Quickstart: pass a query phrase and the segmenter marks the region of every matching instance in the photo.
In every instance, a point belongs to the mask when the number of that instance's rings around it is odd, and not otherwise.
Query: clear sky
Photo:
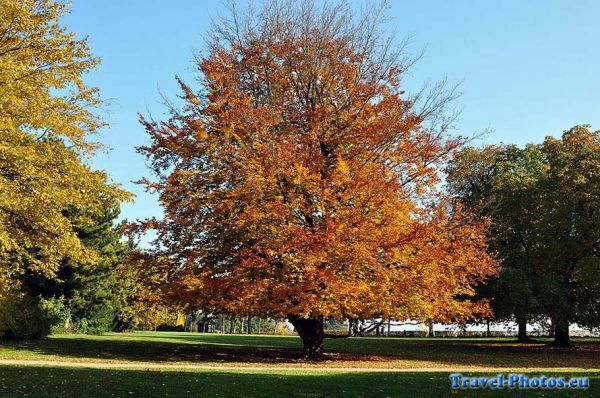
[[[455,104],[463,110],[458,125],[461,132],[470,134],[490,127],[494,131],[483,139],[487,143],[500,142],[521,144],[540,141],[547,135],[556,135],[576,124],[587,123],[600,130],[600,1],[505,0],[501,1],[451,0],[391,0],[390,25],[401,36],[410,35],[415,53],[425,48],[425,55],[412,71],[408,83],[415,87],[427,79],[436,80],[446,77],[452,82],[461,82],[462,97]],[[164,109],[160,102],[160,92],[172,98],[177,92],[174,76],[179,75],[189,80],[194,76],[193,51],[202,49],[202,37],[212,18],[225,11],[220,1],[197,0],[73,0],[72,12],[64,20],[78,35],[89,35],[92,52],[103,59],[102,66],[88,77],[88,83],[101,87],[104,97],[112,102],[105,117],[111,125],[99,138],[113,149],[96,157],[94,166],[108,171],[116,181],[137,195],[136,203],[123,206],[123,216],[131,220],[161,214],[157,201],[132,182],[148,174],[143,158],[135,152],[135,147],[148,141],[136,118],[139,112],[162,116]],[[358,9],[363,1],[351,1]]]

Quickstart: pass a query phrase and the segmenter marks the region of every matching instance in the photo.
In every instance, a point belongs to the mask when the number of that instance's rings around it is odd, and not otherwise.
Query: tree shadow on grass
[[[138,335],[144,339],[168,340],[172,340],[183,343],[202,344],[221,346],[252,347],[269,348],[279,348],[292,349],[301,348],[301,343],[298,336],[252,335],[222,334],[202,333],[170,332],[170,334],[164,336],[159,332],[137,332],[132,335],[134,336]]]
[[[59,397],[65,398],[74,397],[104,398],[111,397],[178,397],[191,396],[214,397],[342,397],[346,398],[363,397],[446,397],[450,395],[460,397],[505,397],[509,396],[530,397],[542,396],[547,397],[594,397],[599,395],[600,375],[591,375],[590,389],[573,391],[513,391],[505,390],[491,391],[487,390],[459,391],[452,393],[447,373],[361,373],[233,372],[229,371],[221,372],[210,371],[202,372],[128,370],[0,366],[0,395],[4,397],[30,397],[34,398]]]
[[[299,338],[284,338],[273,336],[255,336],[166,333],[156,332],[101,336],[57,336],[39,341],[11,342],[2,343],[5,352],[14,352],[13,356],[0,353],[4,358],[41,359],[52,359],[59,356],[63,360],[75,359],[98,360],[114,360],[173,363],[178,362],[200,363],[207,362],[261,364],[300,363],[301,344]],[[323,365],[358,366],[412,366],[429,367],[450,366],[572,368],[600,368],[600,342],[580,342],[574,350],[559,350],[548,347],[545,342],[522,344],[504,340],[480,340],[377,338],[326,339],[325,345],[326,357]]]
[[[600,368],[600,342],[581,341],[572,349],[557,349],[550,346],[544,341],[534,342],[526,344],[504,339],[447,339],[441,338],[419,339],[388,338],[384,339],[376,338],[362,338],[360,343],[345,346],[334,339],[327,347],[331,351],[342,351],[348,353],[368,353],[380,356],[392,356],[398,359],[421,362],[431,362],[461,366],[500,367],[547,367],[566,368],[570,367],[589,368]]]
[[[195,344],[171,342],[149,339],[145,336],[143,340],[129,339],[125,340],[85,337],[54,337],[35,341],[5,341],[2,345],[10,350],[26,352],[46,356],[59,356],[63,360],[81,358],[103,360],[115,360],[157,362],[192,362],[196,363],[207,362],[276,363],[293,361],[298,359],[301,351],[299,344],[297,350],[272,347],[251,347],[231,342],[227,344],[219,343],[215,344],[200,342]]]

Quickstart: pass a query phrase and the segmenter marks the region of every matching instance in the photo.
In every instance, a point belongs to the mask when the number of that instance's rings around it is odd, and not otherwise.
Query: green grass
[[[513,397],[600,397],[600,339],[578,339],[576,349],[556,350],[547,346],[547,341],[531,344],[517,344],[511,339],[466,339],[372,338],[336,339],[326,341],[327,360],[309,363],[298,360],[302,345],[297,337],[146,332],[140,333],[107,334],[102,336],[60,335],[37,341],[0,341],[0,359],[47,360],[82,362],[82,367],[65,367],[0,365],[0,397],[7,397],[239,397]],[[479,375],[490,372],[484,369],[493,367],[514,368],[559,368],[563,377],[590,375],[590,389],[585,391],[543,391],[503,390],[451,391],[448,376],[453,370],[467,367],[480,367]],[[143,369],[146,362],[165,365],[269,366],[263,370],[199,369]],[[85,367],[85,362],[107,362],[136,364],[140,367],[102,369]],[[404,372],[379,372],[363,369],[359,372],[345,372],[328,368],[373,368],[380,367],[404,369]],[[439,367],[448,371],[434,373],[405,371],[410,368]]]
[[[153,362],[176,364],[226,364],[231,366],[242,365],[313,366],[297,360],[302,345],[298,337],[231,335],[154,332],[111,334],[100,336],[70,335],[58,335],[39,341],[17,342],[0,342],[0,359],[37,359],[70,361]],[[441,367],[449,368],[475,366],[479,367],[552,368],[600,369],[600,343],[599,339],[575,340],[578,348],[566,350],[551,349],[544,340],[537,344],[518,344],[508,339],[455,339],[353,338],[327,340],[325,346],[329,359],[313,365],[320,366],[393,367],[406,368]]]
[[[187,371],[100,370],[98,369],[0,366],[0,396],[5,397],[153,397],[330,397],[505,397],[597,397],[600,393],[600,374],[591,375],[590,389],[583,391],[514,391],[506,390],[460,391],[452,392],[447,373],[373,373],[287,372]]]

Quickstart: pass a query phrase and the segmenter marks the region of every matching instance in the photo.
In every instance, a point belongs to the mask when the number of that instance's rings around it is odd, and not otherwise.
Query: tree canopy
[[[74,261],[93,261],[100,254],[83,244],[73,226],[91,224],[90,217],[104,212],[103,197],[120,201],[130,199],[130,195],[111,182],[105,172],[93,170],[87,163],[97,145],[90,138],[103,124],[96,111],[101,103],[97,89],[84,84],[83,76],[97,65],[99,60],[91,55],[85,39],[80,40],[58,22],[67,10],[65,2],[50,0],[1,0],[0,12],[0,299],[19,290],[19,281],[25,272],[31,272],[53,278],[65,258]],[[69,213],[71,210],[82,210],[77,213]]]
[[[204,310],[289,318],[305,342],[305,355],[320,354],[323,318],[331,317],[457,320],[485,310],[485,305],[471,301],[473,286],[495,272],[495,265],[485,249],[484,223],[471,223],[462,216],[461,208],[451,208],[439,192],[440,168],[463,140],[447,135],[451,119],[445,116],[446,106],[454,93],[439,89],[421,97],[404,95],[402,79],[412,61],[380,32],[385,10],[371,7],[363,14],[355,16],[344,3],[318,7],[314,2],[268,1],[257,14],[234,13],[214,26],[205,55],[198,60],[201,86],[198,91],[180,80],[183,104],[170,106],[171,117],[164,122],[141,118],[152,142],[139,150],[146,155],[156,178],[143,180],[149,189],[158,192],[165,218],[146,221],[144,227],[158,229],[157,256],[163,259],[175,299]]]
[[[600,134],[590,130],[589,126],[576,126],[564,133],[560,139],[548,137],[540,144],[530,144],[522,149],[515,146],[493,145],[481,149],[467,148],[459,154],[449,168],[449,187],[463,205],[473,213],[491,220],[489,234],[491,241],[490,249],[498,252],[502,267],[498,280],[493,280],[491,289],[496,317],[512,315],[521,323],[540,315],[550,317],[556,330],[556,343],[562,345],[569,344],[568,331],[569,323],[576,322],[584,326],[597,327],[600,320],[599,314],[598,255],[600,216],[599,186],[600,170]]]
[[[542,155],[536,145],[529,145],[522,149],[512,145],[490,145],[480,149],[471,147],[461,150],[448,167],[448,186],[450,191],[470,213],[484,219],[492,220],[487,234],[490,238],[490,251],[496,253],[502,264],[500,274],[490,280],[484,294],[491,299],[495,318],[500,319],[514,318],[519,323],[519,339],[526,340],[526,324],[541,312],[539,296],[543,281],[533,273],[535,251],[539,246],[536,216],[539,212],[538,183],[545,170]]]

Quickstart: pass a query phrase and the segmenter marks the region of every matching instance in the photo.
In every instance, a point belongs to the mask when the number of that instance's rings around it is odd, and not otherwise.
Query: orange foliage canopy
[[[157,250],[168,273],[169,289],[174,299],[206,310],[265,316],[383,318],[451,321],[485,310],[485,305],[471,302],[474,285],[495,272],[495,265],[486,252],[484,225],[470,223],[437,192],[440,166],[462,141],[446,137],[446,125],[440,116],[447,99],[440,90],[423,99],[404,97],[400,82],[407,65],[395,51],[391,51],[374,31],[381,15],[372,12],[355,19],[340,5],[317,10],[314,5],[297,6],[285,2],[241,23],[237,17],[214,28],[207,55],[199,61],[201,89],[197,91],[181,81],[184,105],[171,107],[171,118],[162,122],[141,118],[152,144],[139,150],[146,155],[157,178],[143,181],[149,189],[157,191],[164,209],[164,219],[146,221],[143,226],[158,230]]]

